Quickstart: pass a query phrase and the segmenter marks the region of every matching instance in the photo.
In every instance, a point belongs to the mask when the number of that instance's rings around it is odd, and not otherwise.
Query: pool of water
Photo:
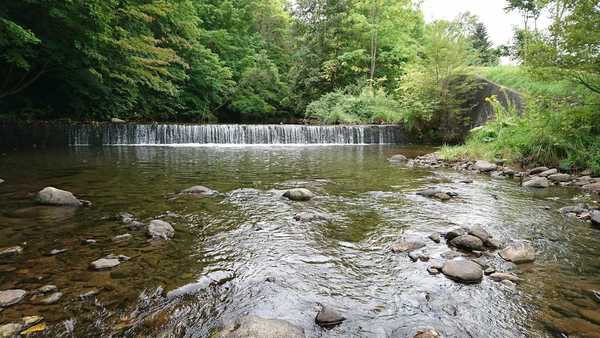
[[[556,209],[587,200],[577,191],[565,189],[528,190],[511,181],[473,175],[473,184],[458,183],[468,175],[445,169],[422,169],[391,165],[386,158],[399,153],[412,157],[432,151],[424,147],[366,146],[262,147],[79,147],[57,150],[3,153],[0,158],[0,177],[7,181],[0,185],[0,247],[22,245],[25,251],[19,257],[0,260],[0,290],[15,288],[33,290],[45,284],[56,284],[64,296],[56,305],[36,305],[26,301],[0,311],[0,324],[14,321],[26,315],[42,315],[48,324],[47,336],[165,336],[208,337],[223,325],[247,314],[283,319],[304,328],[307,337],[412,337],[418,329],[435,328],[446,337],[587,337],[600,337],[600,232],[588,224],[562,218]],[[513,270],[524,280],[514,289],[486,278],[478,285],[464,285],[427,272],[428,262],[413,262],[404,254],[393,254],[389,247],[403,237],[422,239],[430,256],[437,259],[451,250],[444,242],[437,244],[427,239],[429,234],[478,224],[503,241],[529,239],[539,252],[536,263],[514,267],[498,258],[490,258],[498,270]],[[131,231],[114,216],[127,211],[143,222],[158,218],[171,222],[176,230],[173,241],[149,242],[143,231]],[[47,185],[64,189],[93,202],[93,207],[76,209],[36,206],[31,195]],[[333,330],[323,330],[313,322],[320,304],[331,305],[349,319]],[[128,255],[131,259],[110,271],[90,271],[89,263],[110,253]],[[441,202],[415,194],[426,187],[441,187],[459,194],[453,201]],[[318,196],[309,202],[291,202],[280,196],[289,187],[307,187]],[[194,185],[205,185],[220,192],[211,198],[174,197],[176,192]],[[304,211],[326,214],[326,220],[295,221],[294,216]],[[112,237],[126,233],[133,235],[130,241],[114,243]],[[97,245],[81,245],[81,239],[96,239]],[[47,255],[53,249],[68,249],[58,256]],[[92,290],[99,292],[95,297],[78,297]]]

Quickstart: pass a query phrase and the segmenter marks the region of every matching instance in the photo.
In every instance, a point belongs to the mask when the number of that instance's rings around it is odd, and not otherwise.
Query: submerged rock
[[[425,243],[417,241],[412,241],[404,240],[404,239],[394,244],[391,247],[392,252],[396,253],[409,252],[425,247]]]
[[[213,195],[217,194],[217,192],[211,189],[204,186],[198,185],[183,190],[178,194],[183,195],[189,195],[197,197],[213,196]]]
[[[500,282],[506,280],[510,281],[514,283],[518,283],[518,282],[522,281],[522,279],[514,274],[510,273],[496,272],[489,274],[489,278],[497,282]]]
[[[467,283],[477,283],[481,281],[483,277],[483,271],[480,265],[476,263],[469,260],[452,260],[445,262],[442,268],[442,272],[449,278],[458,282]]]
[[[460,249],[471,251],[476,250],[481,250],[484,248],[482,240],[477,237],[470,235],[463,235],[455,238],[450,241],[450,245],[451,245]]]
[[[505,248],[500,252],[500,256],[504,259],[508,261],[512,262],[516,264],[527,263],[535,261],[536,253],[534,247],[530,243],[524,242],[519,242],[511,244]]]
[[[118,124],[122,124],[126,123],[126,121],[119,118],[114,117],[112,118],[111,118],[110,122],[113,123]]]
[[[9,247],[0,249],[0,258],[14,257],[15,256],[22,254],[23,250],[24,249],[20,246],[11,246],[13,247]]]
[[[36,304],[47,305],[51,305],[56,303],[62,298],[63,294],[60,292],[55,292],[47,296],[45,296],[37,295],[32,298],[31,301]]]
[[[127,233],[126,234],[118,235],[112,238],[112,241],[115,242],[121,242],[130,240],[132,237],[132,235]]]
[[[4,183],[6,181],[0,178],[0,184]]]
[[[46,205],[65,206],[82,206],[83,202],[78,199],[70,192],[62,190],[52,187],[46,187],[37,193],[36,199],[38,203]]]
[[[105,257],[92,262],[90,265],[91,268],[95,270],[100,270],[109,269],[117,266],[121,264],[121,262],[129,260],[129,257],[122,255],[109,255]]]
[[[150,237],[155,240],[167,240],[171,239],[174,235],[175,231],[171,224],[167,222],[160,220],[152,220],[149,224],[147,230]]]
[[[465,228],[458,228],[450,231],[445,235],[446,240],[450,241],[455,238],[460,236],[467,235],[469,230]]]
[[[480,226],[473,226],[475,227],[470,228],[468,232],[469,234],[478,238],[482,241],[484,242],[488,240],[491,236],[487,231]]]
[[[476,161],[472,168],[481,172],[489,172],[493,171],[497,169],[497,165],[489,162],[487,161],[479,160],[480,161]]]
[[[600,227],[600,210],[595,210],[591,212],[591,221],[592,225],[599,227]]]
[[[396,154],[398,155],[394,155],[388,159],[388,161],[395,164],[406,163],[408,160],[409,159],[405,156],[401,154]]]
[[[433,233],[427,237],[430,239],[434,242],[436,243],[440,243],[441,241],[441,236],[440,234],[436,232],[437,233]]]
[[[342,323],[346,318],[341,315],[337,312],[331,308],[326,306],[323,306],[316,316],[315,319],[316,324],[326,329],[330,329]]]
[[[129,224],[135,221],[135,217],[133,214],[126,212],[122,212],[117,215],[117,216],[123,224]]]
[[[6,324],[0,325],[0,338],[7,338],[18,337],[19,333],[20,332],[22,328],[22,324],[18,323],[10,323]]]
[[[503,245],[503,244],[500,240],[492,238],[488,238],[488,239],[484,241],[484,245],[489,248],[493,250],[501,248]]]
[[[49,252],[50,257],[51,256],[53,256],[61,254],[69,250],[65,249],[54,249]]]
[[[535,177],[523,183],[524,188],[525,187],[534,188],[547,188],[551,185],[548,179],[544,177]]]
[[[11,290],[6,290],[0,291],[0,307],[7,307],[18,303],[22,301],[27,293],[25,290],[17,289],[9,289]]]
[[[288,190],[282,195],[285,197],[293,201],[308,201],[315,197],[315,196],[310,190],[303,188],[296,188]]]
[[[330,219],[330,216],[326,214],[318,212],[310,212],[304,211],[306,212],[300,212],[295,215],[293,217],[295,221],[303,222],[320,221],[326,221]]]
[[[46,285],[37,289],[36,292],[39,293],[44,294],[57,291],[58,289],[59,288],[55,285]]]
[[[221,332],[215,336],[219,338],[305,338],[305,334],[303,329],[286,321],[277,319],[267,319],[256,316],[247,316],[224,328]]]

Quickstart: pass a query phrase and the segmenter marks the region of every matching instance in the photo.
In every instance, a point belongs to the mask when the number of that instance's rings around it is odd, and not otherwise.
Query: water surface
[[[449,170],[414,169],[388,164],[387,157],[401,152],[413,158],[432,149],[391,146],[329,146],[295,147],[266,146],[260,147],[85,147],[29,152],[7,152],[0,157],[0,176],[7,181],[0,186],[0,248],[24,243],[24,255],[0,262],[0,289],[17,288],[31,290],[46,284],[56,284],[65,295],[58,305],[42,306],[24,303],[0,311],[0,324],[28,315],[41,314],[51,326],[47,336],[168,336],[207,337],[220,326],[247,314],[287,320],[304,328],[308,337],[412,337],[418,329],[435,328],[447,337],[560,337],[560,331],[572,337],[600,337],[600,327],[593,317],[599,313],[600,267],[600,235],[588,224],[563,219],[556,209],[585,200],[577,191],[555,188],[542,191],[527,190],[510,181],[474,176],[474,184],[457,183],[467,175]],[[427,240],[429,233],[480,224],[500,240],[530,239],[539,253],[537,261],[514,270],[525,280],[515,290],[485,278],[479,285],[462,285],[427,272],[428,262],[413,263],[406,255],[392,253],[388,247],[403,237],[427,241],[426,253],[437,259],[449,251],[448,245]],[[177,232],[172,242],[149,243],[143,231],[131,231],[114,216],[120,212],[130,212],[143,222],[158,218],[172,222]],[[35,206],[30,195],[46,186],[61,187],[95,203],[92,208],[71,209]],[[348,318],[341,326],[325,332],[313,323],[319,304],[333,305]],[[95,272],[87,269],[90,262],[111,253],[128,255],[132,259],[111,271]],[[456,191],[460,198],[445,203],[415,195],[418,190],[433,186]],[[221,192],[213,198],[173,198],[175,192],[199,183]],[[291,202],[280,196],[289,187],[307,187],[318,195],[310,202]],[[296,221],[293,217],[303,210],[327,215],[327,220]],[[127,232],[134,236],[129,242],[115,243],[110,238]],[[496,257],[490,261],[500,270],[516,269]],[[80,300],[79,294],[98,289],[98,296]],[[50,249],[69,249],[58,256],[48,256]],[[80,239],[97,239],[97,245],[81,245]]]

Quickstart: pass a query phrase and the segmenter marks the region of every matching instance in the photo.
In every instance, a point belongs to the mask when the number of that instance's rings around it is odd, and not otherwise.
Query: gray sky
[[[513,35],[513,27],[522,25],[522,19],[518,12],[506,13],[504,10],[507,4],[507,0],[424,0],[423,8],[427,22],[439,19],[443,19],[452,20],[461,13],[468,11],[478,16],[482,22],[486,25],[490,38],[495,46],[509,43]]]

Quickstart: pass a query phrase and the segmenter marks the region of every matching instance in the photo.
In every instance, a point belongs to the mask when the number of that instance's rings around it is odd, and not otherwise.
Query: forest
[[[446,149],[447,156],[534,157],[544,161],[566,161],[564,165],[600,166],[598,105],[600,92],[600,10],[595,0],[507,0],[505,10],[521,13],[525,24],[514,31],[514,44],[493,48],[484,24],[467,12],[451,21],[426,22],[419,2],[404,0],[57,0],[4,1],[0,6],[0,116],[6,120],[43,120],[64,119],[76,121],[107,120],[114,117],[131,121],[222,122],[275,123],[299,121],[324,124],[357,123],[402,123],[418,135],[449,142],[457,138],[445,135],[440,126],[448,119],[460,124],[467,106],[467,95],[474,90],[479,75],[520,91],[527,97],[527,116],[515,116],[514,112],[499,112],[497,121],[472,134],[466,147]],[[497,67],[501,56],[510,56],[519,67]],[[544,15],[552,21],[548,28],[539,28],[537,22]]]

